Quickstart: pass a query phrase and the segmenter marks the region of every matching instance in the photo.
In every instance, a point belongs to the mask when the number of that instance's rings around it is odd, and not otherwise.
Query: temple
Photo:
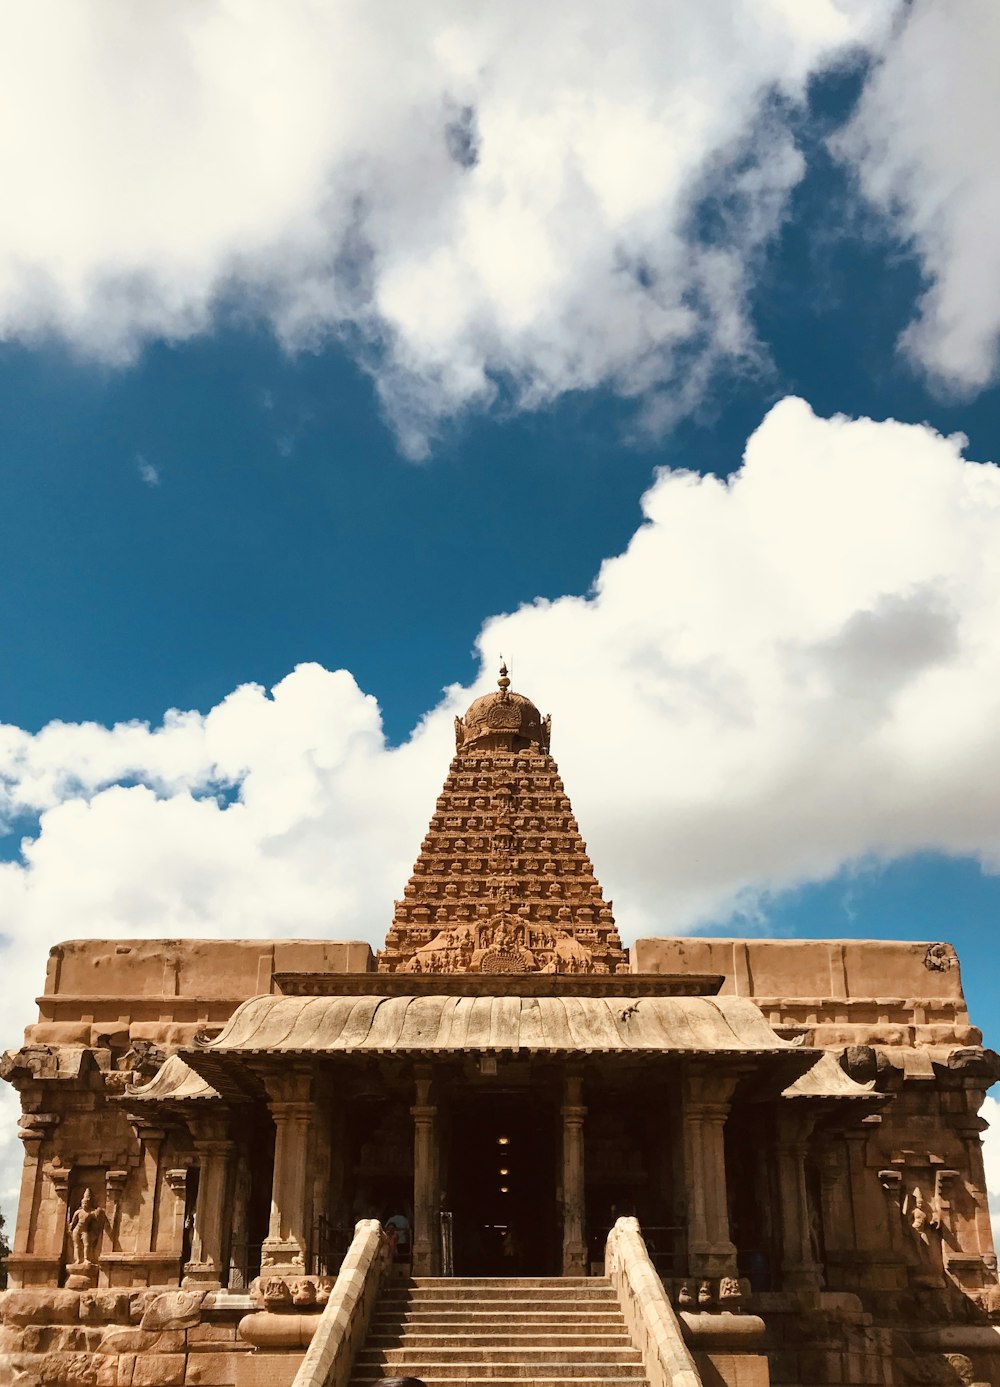
[[[53,947],[37,1019],[1,1070],[21,1095],[24,1166],[0,1334],[6,1381],[31,1384],[214,1384],[364,1383],[392,1370],[437,1379],[676,1382],[714,1386],[1000,1382],[1000,1300],[982,1157],[980,1105],[1000,1066],[969,1021],[955,952],[948,944],[655,937],[624,949],[550,750],[551,726],[501,671],[499,686],[456,720],[456,753],[381,952],[351,940],[82,940]]]

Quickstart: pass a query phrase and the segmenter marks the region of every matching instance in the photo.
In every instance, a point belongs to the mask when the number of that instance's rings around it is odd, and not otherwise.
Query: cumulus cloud
[[[957,7],[944,0],[913,0],[895,40],[886,47],[884,60],[867,86],[854,120],[834,146],[855,165],[863,192],[880,211],[892,219],[900,236],[917,251],[927,281],[916,318],[903,337],[903,348],[938,382],[952,390],[969,391],[996,378],[1000,327],[1000,247],[991,231],[1000,216],[1000,185],[995,174],[1000,158],[1000,117],[994,60],[1000,43],[1000,10],[992,0],[968,0]]]
[[[405,449],[419,455],[439,419],[503,396],[526,408],[598,384],[651,400],[673,382],[672,409],[684,408],[720,361],[744,358],[755,350],[745,307],[753,261],[775,229],[804,166],[787,121],[812,75],[860,47],[881,44],[899,0],[740,0],[582,6],[570,0],[485,6],[293,0],[271,7],[248,0],[152,0],[140,7],[109,7],[98,0],[16,0],[4,7],[0,48],[0,155],[5,207],[0,230],[0,336],[60,335],[87,353],[127,361],[149,337],[180,339],[207,329],[223,309],[261,315],[293,349],[342,336],[368,366]],[[695,233],[696,208],[719,193],[710,246]]]
[[[19,860],[0,866],[5,975],[11,994],[8,1042],[29,1016],[49,945],[59,938],[92,935],[328,935],[382,941],[453,751],[451,717],[494,679],[497,651],[515,654],[515,683],[554,716],[553,748],[623,935],[686,932],[716,921],[742,930],[776,892],[833,874],[851,862],[931,850],[974,857],[990,872],[1000,865],[1000,468],[963,458],[964,439],[901,423],[816,417],[802,400],[776,404],[748,443],[742,467],[728,480],[664,470],[644,497],[644,520],[625,552],[605,562],[591,591],[488,619],[479,636],[484,672],[475,689],[451,688],[403,746],[386,746],[376,703],[347,672],[300,666],[270,691],[243,686],[206,714],[170,712],[160,727],[51,724],[34,735],[9,726],[0,730],[0,812],[10,824],[38,819]]]

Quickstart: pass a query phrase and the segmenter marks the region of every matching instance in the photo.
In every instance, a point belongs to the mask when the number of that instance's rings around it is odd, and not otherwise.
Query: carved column
[[[818,1153],[820,1184],[821,1213],[826,1264],[825,1276],[827,1289],[848,1289],[856,1272],[857,1254],[855,1241],[849,1157],[848,1150],[842,1134],[838,1133],[828,1137]]]
[[[68,1218],[70,1168],[63,1165],[57,1156],[45,1166],[44,1171],[50,1182],[54,1193],[54,1199],[50,1201],[47,1236],[43,1237],[36,1235],[36,1243],[44,1241],[46,1247],[38,1249],[47,1252],[59,1262],[63,1259],[66,1249]]]
[[[268,1074],[263,1077],[269,1098],[268,1106],[275,1125],[275,1143],[271,1209],[268,1233],[262,1248],[262,1269],[300,1275],[307,1270],[308,1244],[307,1173],[309,1140],[314,1108],[311,1099],[311,1070],[301,1068],[282,1075]]]
[[[432,1070],[430,1066],[417,1066],[414,1072],[416,1101],[410,1110],[414,1120],[414,1213],[412,1267],[414,1275],[435,1275],[439,1267],[438,1192],[437,1106],[431,1102]]]
[[[12,1241],[12,1250],[6,1262],[11,1288],[34,1284],[54,1284],[61,1256],[62,1245],[47,1259],[46,1230],[41,1214],[45,1194],[42,1181],[43,1167],[40,1154],[43,1141],[58,1126],[59,1118],[56,1113],[25,1113],[21,1116],[18,1134],[25,1148],[19,1199]]]
[[[814,1114],[779,1113],[777,1120],[775,1150],[779,1189],[779,1204],[782,1250],[782,1290],[791,1291],[818,1292],[822,1285],[822,1269],[815,1257],[812,1244],[810,1210],[805,1170],[809,1141],[815,1120]]]
[[[120,1250],[119,1211],[124,1191],[128,1178],[128,1169],[112,1168],[106,1172],[105,1210],[106,1214],[109,1249],[114,1252]]]
[[[582,1075],[577,1072],[568,1072],[565,1077],[561,1113],[563,1121],[562,1145],[563,1161],[563,1243],[562,1271],[565,1276],[585,1275],[587,1268],[587,1253],[585,1219],[584,1121],[587,1111],[582,1102]]]
[[[730,1236],[724,1148],[724,1132],[736,1079],[734,1075],[718,1072],[706,1065],[691,1065],[685,1075],[683,1099],[684,1155],[687,1216],[688,1271],[691,1276],[709,1278],[736,1275],[736,1250]]]
[[[946,1216],[949,1229],[960,1250],[957,1258],[945,1247],[945,1265],[955,1273],[951,1263],[960,1261],[963,1255],[981,1260],[993,1252],[993,1239],[987,1196],[987,1185],[982,1150],[982,1133],[988,1125],[978,1114],[978,1107],[982,1100],[980,1092],[966,1096],[974,1106],[970,1112],[953,1120],[966,1154],[968,1177],[964,1182],[965,1199],[971,1206],[971,1217],[962,1217],[953,1198],[953,1186],[958,1185],[953,1173],[940,1172],[938,1179],[939,1186],[943,1175],[951,1174],[952,1178],[943,1180],[943,1187],[935,1190],[943,1223]],[[971,1268],[962,1268],[959,1278],[964,1284],[982,1285],[980,1268],[970,1277]]]
[[[165,1130],[130,1114],[130,1120],[141,1144],[141,1204],[135,1232],[134,1251],[139,1254],[151,1253],[155,1249],[157,1226],[159,1215],[159,1181],[160,1151],[166,1135]]]
[[[190,1259],[184,1268],[183,1285],[220,1287],[228,1277],[228,1231],[231,1225],[230,1192],[230,1176],[234,1144],[229,1138],[228,1116],[214,1115],[187,1119],[199,1165],[199,1176]]]

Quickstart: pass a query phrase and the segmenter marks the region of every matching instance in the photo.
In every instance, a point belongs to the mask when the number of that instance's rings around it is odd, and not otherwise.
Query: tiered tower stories
[[[421,973],[627,973],[627,956],[617,933],[610,902],[605,902],[550,750],[550,723],[527,697],[511,690],[506,666],[501,666],[498,690],[474,701],[464,717],[455,719],[456,751],[403,900],[397,902],[385,949],[378,954],[378,971]]]

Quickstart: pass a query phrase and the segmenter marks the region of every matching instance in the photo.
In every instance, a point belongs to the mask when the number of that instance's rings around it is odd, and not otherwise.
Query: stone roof
[[[700,1054],[799,1054],[807,1064],[809,1053],[777,1036],[751,1001],[737,998],[671,997],[612,998],[585,996],[359,996],[289,997],[268,995],[245,1001],[216,1038],[188,1056],[200,1070],[202,1058],[230,1053],[257,1054],[502,1052]]]
[[[626,973],[627,959],[616,930],[610,902],[605,901],[549,748],[550,725],[528,698],[512,691],[503,666],[498,691],[475,700],[463,719],[456,719],[456,752],[403,899],[396,902],[393,922],[378,961],[379,971],[427,973]]]

